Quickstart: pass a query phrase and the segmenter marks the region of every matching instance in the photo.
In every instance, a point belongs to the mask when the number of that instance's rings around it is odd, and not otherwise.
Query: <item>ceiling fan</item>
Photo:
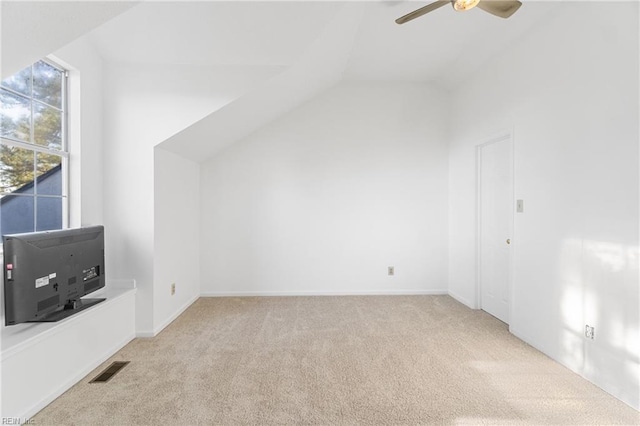
[[[519,0],[439,0],[420,8],[401,17],[394,21],[398,24],[402,24],[435,10],[447,4],[451,4],[456,11],[465,11],[477,7],[489,13],[502,18],[508,18],[517,11],[522,4]]]

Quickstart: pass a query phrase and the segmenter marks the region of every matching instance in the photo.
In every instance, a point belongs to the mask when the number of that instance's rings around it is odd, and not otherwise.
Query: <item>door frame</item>
[[[511,149],[509,165],[511,174],[511,193],[512,209],[509,218],[510,237],[511,241],[508,259],[508,284],[507,288],[508,296],[508,325],[511,327],[512,312],[514,304],[513,284],[514,274],[514,255],[516,247],[516,239],[514,234],[515,210],[515,177],[514,154],[515,148],[513,134],[513,130],[504,130],[480,141],[475,147],[476,175],[476,257],[475,273],[476,287],[476,305],[477,309],[482,309],[481,259],[481,226],[482,222],[481,211],[481,186],[482,162],[481,151],[483,147],[499,142],[508,141]]]

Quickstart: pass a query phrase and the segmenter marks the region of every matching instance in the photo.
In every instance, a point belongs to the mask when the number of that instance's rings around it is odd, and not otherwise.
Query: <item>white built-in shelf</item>
[[[104,288],[90,294],[85,298],[107,298],[102,302],[59,321],[55,322],[29,323],[24,323],[11,326],[4,326],[0,331],[0,345],[1,359],[4,360],[26,349],[30,346],[35,345],[44,338],[49,338],[55,334],[69,329],[78,323],[86,320],[87,316],[95,314],[97,310],[106,309],[110,304],[127,295],[135,291],[135,280],[118,282],[116,285],[108,285]]]

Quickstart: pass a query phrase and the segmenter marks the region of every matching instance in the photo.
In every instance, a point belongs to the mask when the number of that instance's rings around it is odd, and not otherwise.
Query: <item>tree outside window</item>
[[[67,224],[65,218],[67,197],[65,187],[66,161],[68,157],[65,138],[65,104],[66,74],[64,70],[43,59],[0,82],[0,233],[4,235],[16,233],[60,229]]]

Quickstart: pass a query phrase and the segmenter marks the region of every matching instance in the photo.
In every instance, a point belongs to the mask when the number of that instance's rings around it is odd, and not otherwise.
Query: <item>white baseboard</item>
[[[190,299],[173,314],[164,321],[158,326],[151,331],[147,330],[137,331],[136,333],[136,337],[145,338],[155,337],[158,334],[171,323],[179,316],[201,296],[197,295]]]
[[[21,419],[29,419],[34,416],[40,411],[80,381],[92,371],[120,350],[135,338],[135,334],[131,334],[108,350],[94,361],[87,367],[65,382],[43,399],[37,402],[24,413],[25,414],[17,417]]]
[[[509,332],[516,337],[529,345],[533,347],[555,361],[563,365],[578,374],[581,374],[563,363],[555,357],[551,351],[544,345],[522,332],[511,324],[509,324]]]
[[[462,297],[454,292],[453,292],[449,290],[447,294],[459,302],[463,304],[472,309],[478,309],[478,308],[475,303],[471,303],[467,298]]]
[[[528,344],[548,357],[578,375],[629,406],[635,410],[640,411],[640,401],[635,400],[635,398],[628,398],[623,394],[620,391],[619,387],[613,387],[607,383],[594,380],[585,373],[581,368],[570,365],[561,358],[551,351],[546,346],[541,344],[538,340],[532,338],[518,329],[510,325],[509,332],[519,339]]]
[[[371,291],[358,291],[330,292],[314,291],[212,291],[206,291],[201,293],[201,297],[251,297],[258,296],[262,297],[275,296],[355,296],[378,295],[445,295],[449,292],[445,289],[436,289],[434,290],[393,290]]]

